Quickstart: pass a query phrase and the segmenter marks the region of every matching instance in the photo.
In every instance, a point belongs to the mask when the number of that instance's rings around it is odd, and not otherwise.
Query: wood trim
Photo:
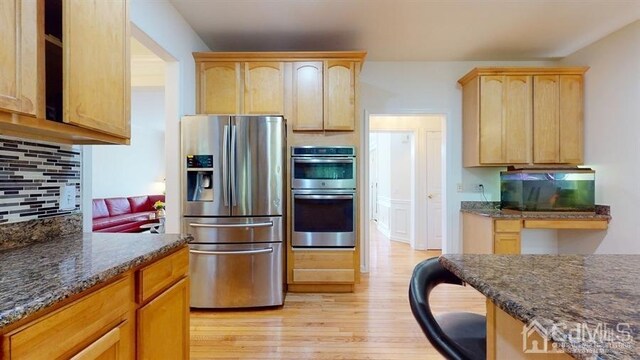
[[[583,67],[477,67],[473,69],[458,80],[458,83],[463,86],[475,77],[486,75],[542,75],[546,74],[551,75],[582,75],[590,69],[587,65]]]
[[[367,51],[297,51],[293,52],[193,52],[193,57],[196,62],[207,61],[262,61],[266,60],[279,61],[316,61],[320,59],[337,59],[363,62],[367,54]]]
[[[288,284],[288,291],[294,293],[349,293],[354,291],[354,284]]]
[[[63,123],[16,114],[9,113],[0,111],[0,134],[27,138],[37,140],[56,142],[70,144],[130,144],[130,139],[126,139],[105,134]]]
[[[496,360],[496,325],[495,320],[496,316],[495,311],[496,307],[488,297],[486,300],[486,360]]]
[[[524,228],[535,229],[574,229],[597,230],[606,230],[608,227],[608,220],[524,220]]]

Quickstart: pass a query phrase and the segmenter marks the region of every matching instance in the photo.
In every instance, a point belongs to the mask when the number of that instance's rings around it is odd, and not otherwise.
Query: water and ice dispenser
[[[186,159],[187,165],[187,174],[186,178],[187,192],[187,201],[213,201],[214,194],[213,179],[213,155],[187,155]]]

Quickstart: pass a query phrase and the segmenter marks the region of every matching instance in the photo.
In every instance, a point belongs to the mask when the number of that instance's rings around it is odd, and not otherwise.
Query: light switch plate
[[[61,189],[59,203],[59,210],[71,210],[75,209],[76,191],[76,187],[73,185],[63,185]]]

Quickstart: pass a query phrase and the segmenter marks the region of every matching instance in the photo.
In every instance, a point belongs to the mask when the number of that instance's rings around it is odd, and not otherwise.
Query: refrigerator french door
[[[183,180],[183,231],[194,236],[190,246],[191,306],[199,308],[226,308],[282,305],[284,298],[284,233],[282,223],[284,208],[284,182],[285,124],[282,116],[219,116],[197,115],[184,117],[181,124],[182,136]]]

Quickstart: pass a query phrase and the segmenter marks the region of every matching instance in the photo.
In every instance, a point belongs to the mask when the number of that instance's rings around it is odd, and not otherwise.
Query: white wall
[[[131,88],[131,144],[127,146],[92,146],[92,198],[100,198],[130,196],[153,194],[160,194],[164,189],[157,184],[165,179],[165,138],[164,88]]]
[[[561,253],[640,253],[640,226],[638,207],[640,201],[640,20],[569,56],[561,61],[561,65],[588,65],[590,69],[585,76],[585,97],[584,101],[585,129],[585,165],[596,169],[596,203],[610,205],[612,217],[608,231],[559,231],[559,248]]]
[[[461,124],[462,94],[457,80],[476,66],[530,66],[553,65],[551,62],[368,62],[364,64],[360,79],[361,110],[369,114],[442,114],[446,116],[446,123],[444,127],[447,163],[446,205],[447,235],[443,245],[443,252],[454,253],[460,251],[460,200],[481,200],[481,195],[474,193],[456,193],[456,183],[466,184],[465,188],[470,188],[472,183],[481,183],[485,186],[487,198],[491,200],[499,199],[499,168],[487,169],[462,169],[462,128]],[[367,123],[364,130],[368,129]]]

